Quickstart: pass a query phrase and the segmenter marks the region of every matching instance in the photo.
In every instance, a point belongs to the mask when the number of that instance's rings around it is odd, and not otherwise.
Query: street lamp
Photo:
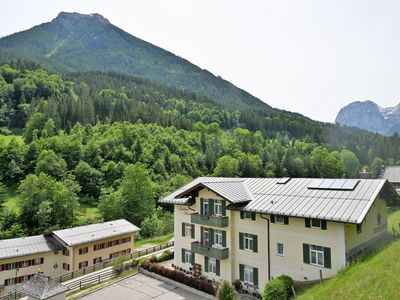
[[[17,266],[16,271],[15,275],[16,273],[15,280],[15,299],[17,299],[17,282],[18,278],[17,274],[18,274],[19,269]]]

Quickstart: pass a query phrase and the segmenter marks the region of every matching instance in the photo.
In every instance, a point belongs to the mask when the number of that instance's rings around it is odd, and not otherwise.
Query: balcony
[[[229,256],[229,249],[227,248],[215,248],[204,245],[203,245],[198,241],[191,243],[191,251],[192,253],[196,253],[201,255],[214,258],[219,260],[223,260],[228,258]]]
[[[229,218],[226,216],[215,216],[201,215],[197,213],[193,214],[191,214],[191,223],[208,226],[213,227],[221,228],[228,227],[229,223]]]

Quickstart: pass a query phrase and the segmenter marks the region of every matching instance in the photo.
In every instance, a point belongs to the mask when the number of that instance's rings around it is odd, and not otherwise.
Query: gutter
[[[266,220],[267,222],[267,240],[268,244],[267,249],[268,257],[267,261],[268,277],[268,281],[272,280],[271,279],[271,274],[270,276],[271,271],[270,256],[270,220],[267,218],[265,216],[264,218],[262,213],[260,213],[260,216],[261,218]]]

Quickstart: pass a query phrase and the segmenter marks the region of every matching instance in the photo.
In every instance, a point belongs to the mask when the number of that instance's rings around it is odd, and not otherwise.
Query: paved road
[[[139,273],[119,282],[104,288],[80,299],[87,300],[108,299],[123,300],[127,299],[138,300],[147,300],[151,299],[164,300],[180,300],[184,299],[191,300],[204,300],[205,298],[168,284],[162,281],[147,276],[143,274]]]

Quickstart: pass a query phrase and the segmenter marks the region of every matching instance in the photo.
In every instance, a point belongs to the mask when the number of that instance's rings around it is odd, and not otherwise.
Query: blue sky
[[[0,0],[0,37],[52,20],[61,11],[88,13],[100,13],[114,24],[131,34],[164,48],[230,81],[275,107],[298,112],[317,120],[332,122],[340,108],[352,101],[370,99],[382,106],[396,106],[400,101],[400,1],[336,0],[329,1],[315,0],[244,1],[178,0],[114,1],[70,0],[66,1],[50,0],[23,1],[19,0],[8,1]]]

